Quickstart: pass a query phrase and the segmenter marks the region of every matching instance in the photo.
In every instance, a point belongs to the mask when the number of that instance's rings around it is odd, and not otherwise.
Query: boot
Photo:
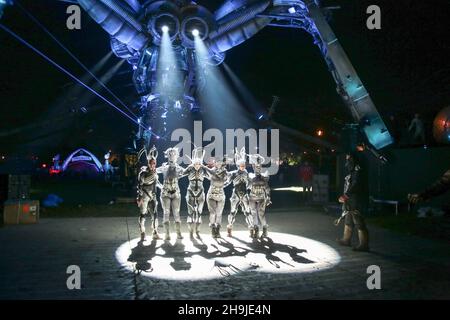
[[[369,247],[369,238],[368,231],[367,229],[365,230],[358,230],[359,245],[356,247],[352,249],[355,251],[362,252],[366,252],[370,250]]]
[[[141,237],[141,241],[145,241],[146,237],[146,236],[145,232],[141,232],[140,237]]]
[[[183,237],[181,233],[181,224],[180,222],[176,222],[176,227],[177,239],[183,239]]]
[[[157,230],[155,229],[153,230],[152,239],[155,240],[160,240],[162,239],[159,234]]]
[[[253,238],[257,239],[258,237],[259,239],[259,227],[257,226],[255,226],[253,232]]]
[[[221,226],[219,225],[217,226],[216,227],[216,238],[222,238],[220,232],[220,230]]]
[[[345,246],[351,246],[352,231],[352,227],[345,225],[344,230],[343,238],[341,239],[337,239],[337,243],[340,245]]]
[[[250,238],[254,238],[254,228],[250,228],[249,230],[249,234]]]
[[[227,235],[228,237],[232,237],[232,226],[227,226]]]
[[[211,227],[211,234],[212,238],[216,238],[216,228],[213,224]]]
[[[170,241],[171,239],[170,235],[169,222],[165,222],[164,224],[165,232],[165,239],[166,241]]]
[[[268,236],[268,228],[269,227],[265,226],[264,225],[263,230],[261,237],[263,238],[267,238]]]

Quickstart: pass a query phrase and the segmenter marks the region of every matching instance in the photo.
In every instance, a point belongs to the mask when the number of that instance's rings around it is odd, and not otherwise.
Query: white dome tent
[[[70,171],[74,171],[79,173],[94,172],[98,174],[104,171],[101,163],[95,155],[89,151],[83,148],[79,148],[70,154],[65,160],[62,167],[62,171],[65,172]]]

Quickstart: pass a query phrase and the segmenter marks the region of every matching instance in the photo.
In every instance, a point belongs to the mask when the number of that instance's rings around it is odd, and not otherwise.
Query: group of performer
[[[250,236],[254,238],[264,237],[268,237],[268,225],[265,217],[266,207],[271,204],[270,196],[269,177],[263,170],[264,158],[258,154],[247,155],[244,148],[235,151],[234,159],[236,167],[235,171],[228,171],[226,158],[213,161],[212,165],[208,166],[204,164],[205,152],[200,148],[195,148],[192,153],[192,157],[188,157],[191,163],[185,169],[178,164],[179,152],[177,148],[170,148],[163,152],[167,161],[157,168],[158,152],[154,146],[148,151],[144,148],[138,156],[146,155],[147,165],[141,168],[138,176],[137,195],[137,201],[140,211],[139,224],[142,240],[145,240],[145,220],[150,215],[152,224],[152,239],[162,239],[158,233],[158,210],[157,189],[161,189],[159,197],[163,211],[163,219],[165,234],[164,240],[170,240],[170,216],[174,216],[177,238],[182,240],[180,211],[181,197],[179,185],[179,179],[187,176],[189,182],[186,194],[186,199],[188,215],[187,220],[190,236],[200,238],[200,227],[202,223],[202,214],[205,202],[209,212],[209,225],[213,238],[221,238],[220,232],[222,221],[222,215],[225,205],[225,194],[224,190],[228,185],[233,184],[233,190],[230,199],[230,211],[228,217],[227,233],[231,238],[234,223],[239,210],[243,212]],[[340,245],[351,246],[352,234],[357,231],[359,243],[353,250],[360,251],[369,251],[369,235],[365,220],[361,212],[361,168],[353,154],[346,154],[346,173],[343,193],[339,200],[342,205],[342,214],[335,224],[345,221],[343,237],[337,240]],[[409,201],[414,204],[445,192],[450,189],[450,169],[439,181],[421,193],[409,195]],[[206,196],[203,184],[205,178],[210,180],[210,186]],[[252,174],[246,170],[247,156],[253,169]],[[158,179],[162,175],[162,184]]]
[[[158,210],[157,189],[160,189],[160,199],[163,212],[163,221],[165,233],[164,240],[170,240],[170,215],[174,217],[177,239],[182,239],[180,210],[181,202],[181,194],[178,180],[186,176],[189,182],[186,194],[188,216],[187,220],[190,236],[200,238],[200,227],[202,223],[202,214],[205,201],[209,212],[209,225],[212,237],[217,238],[221,237],[220,231],[222,222],[222,216],[226,201],[224,189],[229,185],[233,183],[233,189],[230,201],[231,208],[228,216],[227,235],[231,237],[234,223],[239,209],[243,212],[250,236],[254,238],[263,237],[268,237],[268,226],[265,216],[266,207],[271,204],[270,196],[269,177],[263,170],[264,157],[258,154],[246,155],[245,148],[236,151],[234,156],[236,171],[227,171],[227,158],[214,160],[210,166],[204,164],[205,151],[200,148],[195,148],[192,153],[192,157],[188,157],[190,161],[190,165],[184,168],[177,163],[180,151],[176,148],[169,148],[163,153],[167,161],[157,168],[157,162],[158,152],[154,145],[148,152],[144,147],[138,156],[146,155],[147,165],[142,167],[138,175],[137,194],[137,203],[140,209],[139,226],[142,240],[146,238],[145,227],[146,217],[150,216],[152,224],[152,238],[156,240],[161,238],[158,232]],[[203,184],[205,178],[210,181],[210,186],[206,196]],[[251,174],[246,169],[247,155],[254,170]],[[159,175],[162,175],[162,182],[159,181]]]

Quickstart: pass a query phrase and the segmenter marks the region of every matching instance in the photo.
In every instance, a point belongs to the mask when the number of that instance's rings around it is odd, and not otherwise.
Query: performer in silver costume
[[[137,192],[137,203],[140,211],[139,224],[141,235],[141,240],[145,241],[145,224],[146,218],[149,214],[152,219],[152,227],[153,231],[152,236],[153,239],[161,239],[157,230],[158,226],[157,209],[158,204],[156,192],[157,188],[161,186],[158,179],[158,175],[156,172],[156,162],[158,153],[155,147],[153,146],[148,153],[145,147],[138,153],[138,160],[145,153],[148,164],[149,165],[141,167],[138,177]]]
[[[181,201],[181,196],[178,181],[183,174],[184,169],[176,163],[179,157],[179,152],[178,148],[168,148],[164,153],[164,154],[168,161],[156,169],[156,172],[163,175],[163,184],[160,197],[161,203],[163,210],[163,220],[165,231],[165,240],[170,240],[170,213],[172,213],[175,221],[177,239],[183,239],[181,232],[180,205]]]
[[[254,172],[249,174],[249,205],[253,220],[253,238],[259,238],[259,226],[261,226],[263,231],[262,237],[268,237],[268,225],[266,221],[265,214],[266,207],[271,204],[270,195],[270,188],[268,183],[269,179],[268,172],[262,173],[262,166],[264,159],[261,155],[257,154],[249,155],[250,163],[252,164]]]
[[[198,239],[200,237],[200,226],[202,222],[201,217],[205,200],[205,194],[203,185],[203,181],[206,174],[206,170],[203,166],[203,160],[205,153],[201,148],[195,148],[192,153],[192,158],[190,158],[191,164],[184,170],[183,175],[188,175],[189,184],[187,189],[186,198],[188,213],[187,221],[191,239],[195,233]]]
[[[248,173],[246,169],[246,157],[245,148],[242,148],[239,152],[236,148],[235,155],[235,162],[237,169],[229,173],[229,178],[233,183],[234,188],[230,200],[231,209],[228,218],[227,234],[230,238],[232,235],[232,230],[236,217],[239,207],[244,214],[246,222],[249,230],[250,230],[250,237],[253,237],[253,221],[249,206],[249,197],[247,192],[248,184]]]
[[[222,215],[225,203],[225,196],[224,189],[229,183],[229,175],[226,169],[226,159],[222,159],[224,160],[215,161],[213,169],[203,166],[208,174],[207,174],[206,178],[210,179],[210,186],[207,195],[207,204],[210,215],[210,221],[209,225],[211,228],[211,233],[213,238],[221,238],[220,231],[222,219]]]

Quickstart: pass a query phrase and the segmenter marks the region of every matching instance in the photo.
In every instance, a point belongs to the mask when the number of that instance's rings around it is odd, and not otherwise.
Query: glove
[[[344,194],[345,195],[340,196],[338,200],[340,204],[341,203],[344,203],[348,201],[349,199],[349,197],[348,196]]]

